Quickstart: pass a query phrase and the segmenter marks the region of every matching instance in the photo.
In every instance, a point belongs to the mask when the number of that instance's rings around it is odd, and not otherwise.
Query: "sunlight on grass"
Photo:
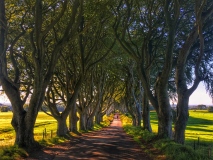
[[[213,113],[209,112],[208,112],[205,110],[190,110],[189,113],[189,118],[187,126],[185,133],[186,139],[186,143],[187,141],[191,142],[193,140],[197,140],[199,136],[199,138],[200,140],[208,142],[213,142]],[[151,111],[150,114],[151,124],[153,132],[157,133],[158,129],[158,123],[157,116],[155,111]]]
[[[155,111],[151,111],[150,114],[150,118],[152,130],[155,134],[156,133],[158,132],[158,122],[157,115]]]
[[[190,110],[189,115],[190,116],[187,127],[186,132],[185,131],[186,140],[197,140],[198,138],[203,141],[213,141],[213,113],[205,111],[199,110],[196,111]]]
[[[0,125],[1,123],[0,128],[0,146],[13,145],[14,143],[15,132],[11,124],[12,114],[11,112],[0,112]]]
[[[36,141],[42,140],[44,135],[44,138],[50,138],[56,136],[57,124],[56,120],[53,117],[49,116],[42,112],[39,112],[38,115],[35,125],[34,132],[34,136]],[[0,129],[0,146],[10,146],[14,144],[15,136],[15,132],[12,126],[11,127],[12,112],[0,112],[0,124],[1,122]],[[42,133],[46,130],[45,134]]]

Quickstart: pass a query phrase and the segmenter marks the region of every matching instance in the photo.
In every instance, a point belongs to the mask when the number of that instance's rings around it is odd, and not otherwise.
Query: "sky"
[[[190,97],[189,102],[190,105],[199,105],[197,104],[211,105],[213,104],[212,101],[212,99],[207,92],[206,93],[205,87],[203,83],[200,83],[198,87],[193,93]]]
[[[197,105],[201,104],[206,105],[210,106],[208,105],[213,105],[212,100],[208,94],[205,89],[205,87],[203,83],[200,83],[198,87],[195,91],[190,97],[189,101],[189,105]],[[0,103],[4,103],[5,105],[5,103],[9,104],[10,103],[6,96],[4,95],[0,95]]]

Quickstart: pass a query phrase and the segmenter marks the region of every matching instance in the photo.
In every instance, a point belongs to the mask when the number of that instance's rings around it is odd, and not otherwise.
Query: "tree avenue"
[[[79,118],[81,130],[91,129],[96,121],[99,125],[104,114],[113,112],[112,106],[121,106],[116,108],[123,112],[129,111],[134,125],[141,126],[142,121],[142,128],[152,132],[150,122],[149,109],[151,104],[155,109],[158,119],[158,137],[174,139],[178,143],[184,144],[185,138],[185,131],[189,115],[188,110],[189,98],[202,80],[206,85],[206,89],[213,95],[212,49],[213,15],[213,0],[192,0],[185,2],[178,0],[165,0],[161,1],[153,0],[146,1],[136,0],[109,0],[97,1],[75,0],[71,1],[65,0],[61,1],[57,0],[52,1],[48,0],[22,1],[10,1],[0,0],[0,84],[11,103],[13,111],[12,124],[16,134],[15,142],[19,147],[32,148],[38,145],[34,138],[34,125],[39,111],[45,109],[41,106],[47,106],[49,110],[48,114],[56,119],[58,124],[57,131],[57,136],[65,136],[69,131],[77,131],[77,122]],[[171,96],[177,96],[177,117],[175,121],[174,138],[172,132],[172,119]],[[58,105],[64,105],[64,111],[58,111]],[[24,110],[25,103],[29,105],[28,109]],[[65,123],[69,115],[69,126]]]

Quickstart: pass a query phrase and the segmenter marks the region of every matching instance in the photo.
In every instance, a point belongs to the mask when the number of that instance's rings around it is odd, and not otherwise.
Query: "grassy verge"
[[[156,138],[157,128],[157,119],[155,111],[151,113],[151,120],[152,128],[154,132],[150,134],[148,131],[144,130],[140,127],[135,127],[131,125],[131,121],[130,117],[122,116],[122,121],[123,127],[127,134],[130,134],[152,158],[157,159],[161,159],[184,160],[207,160],[211,159],[212,155],[212,146],[211,148],[213,138],[212,135],[213,114],[202,111],[190,111],[190,116],[186,133],[186,144],[182,145],[178,144],[171,140],[164,139],[160,139],[160,140]],[[198,136],[201,137],[198,141],[196,140]],[[205,116],[201,117],[202,114],[205,114]],[[194,128],[198,128],[197,130]]]

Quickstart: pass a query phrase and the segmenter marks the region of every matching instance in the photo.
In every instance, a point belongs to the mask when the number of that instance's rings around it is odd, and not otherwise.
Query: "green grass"
[[[37,141],[42,140],[43,138],[43,132],[46,128],[46,137],[44,138],[51,138],[51,134],[52,132],[52,137],[56,136],[57,124],[56,120],[52,117],[49,116],[42,112],[39,112],[36,122],[34,130],[34,136]],[[10,146],[14,144],[15,136],[15,132],[12,126],[11,127],[12,112],[0,112],[0,146]]]
[[[199,110],[195,111],[190,110],[189,116],[190,115],[188,123],[185,134],[186,136],[186,140],[188,141],[197,140],[199,136],[200,140],[207,142],[213,142],[213,113],[205,111],[203,111]]]
[[[22,158],[27,157],[28,153],[24,150],[20,148],[19,148],[16,146],[11,146],[9,147],[5,147],[0,150],[0,159],[5,160],[18,160]]]
[[[189,113],[189,118],[187,126],[185,133],[186,139],[186,143],[189,142],[196,140],[198,140],[198,136],[200,141],[211,142],[213,142],[213,114],[212,112],[208,112],[205,110],[190,110]],[[158,122],[156,112],[152,112],[150,113],[151,119],[151,123],[153,132],[157,133],[158,129]]]
[[[0,146],[11,145],[15,142],[14,141],[15,132],[12,126],[11,125],[12,113],[10,112],[0,112]]]

